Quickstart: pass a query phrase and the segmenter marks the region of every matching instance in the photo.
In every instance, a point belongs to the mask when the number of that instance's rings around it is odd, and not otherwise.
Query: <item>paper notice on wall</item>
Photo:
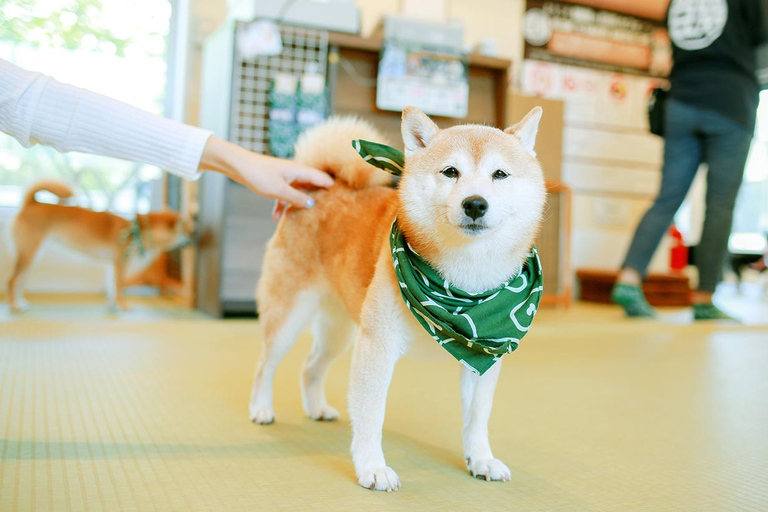
[[[377,83],[376,105],[379,109],[398,111],[409,105],[414,106],[431,115],[460,118],[467,117],[469,90],[467,65],[460,54],[446,50],[426,48],[400,41],[385,41],[380,59]]]
[[[647,103],[651,90],[659,83],[659,79],[641,76],[609,72],[534,60],[525,60],[522,66],[519,80],[520,88],[523,93],[565,101],[565,119],[568,124],[589,125],[606,125],[647,130]]]

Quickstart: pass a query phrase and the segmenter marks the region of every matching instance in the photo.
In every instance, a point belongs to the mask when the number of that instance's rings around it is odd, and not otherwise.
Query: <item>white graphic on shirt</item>
[[[721,35],[728,19],[728,9],[727,0],[672,0],[669,10],[668,23],[670,38],[675,45],[684,50],[700,50],[708,47]]]

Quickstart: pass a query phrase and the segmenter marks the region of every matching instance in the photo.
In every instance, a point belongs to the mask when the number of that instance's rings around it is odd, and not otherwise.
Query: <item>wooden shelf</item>
[[[375,38],[364,38],[360,36],[350,34],[335,32],[329,32],[329,44],[332,46],[337,46],[341,48],[378,53],[382,47],[382,40]],[[511,60],[492,57],[476,53],[472,53],[467,55],[469,65],[475,67],[480,67],[490,69],[507,71],[511,65]]]
[[[382,47],[382,40],[378,38],[364,38],[356,35],[334,32],[329,32],[330,49],[328,71],[330,111],[336,114],[351,114],[370,121],[392,141],[400,141],[400,112],[384,111],[377,108],[375,86],[378,74],[379,57]],[[506,126],[506,105],[508,85],[508,72],[512,61],[470,53],[467,57],[469,88],[470,92],[467,116],[463,119],[432,116],[443,127],[464,123],[486,124],[502,128]]]

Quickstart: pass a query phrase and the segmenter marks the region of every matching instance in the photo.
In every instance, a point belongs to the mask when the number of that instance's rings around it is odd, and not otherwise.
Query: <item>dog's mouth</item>
[[[489,227],[483,223],[473,222],[468,223],[464,223],[460,225],[461,229],[466,233],[473,236],[480,234]]]

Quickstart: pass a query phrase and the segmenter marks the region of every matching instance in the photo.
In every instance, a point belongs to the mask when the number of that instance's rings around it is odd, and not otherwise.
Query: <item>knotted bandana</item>
[[[360,139],[357,139],[352,142],[353,147],[365,161],[376,167],[399,177],[402,173],[405,165],[403,152],[395,148],[385,145]]]
[[[124,245],[125,247],[123,258],[127,258],[132,250],[135,248],[140,257],[145,255],[147,249],[145,246],[142,234],[142,228],[137,216],[131,223],[130,226],[123,230],[120,235],[120,243]]]
[[[536,248],[532,248],[519,273],[498,287],[482,293],[472,294],[456,288],[447,281],[409,245],[395,220],[392,225],[390,243],[394,268],[403,300],[416,319],[433,338],[454,357],[475,373],[482,375],[505,354],[513,352],[523,337],[529,330],[538,308],[543,289],[542,271]],[[392,170],[404,168],[404,156],[397,149],[357,139],[352,145],[369,163],[394,174],[401,174]]]

